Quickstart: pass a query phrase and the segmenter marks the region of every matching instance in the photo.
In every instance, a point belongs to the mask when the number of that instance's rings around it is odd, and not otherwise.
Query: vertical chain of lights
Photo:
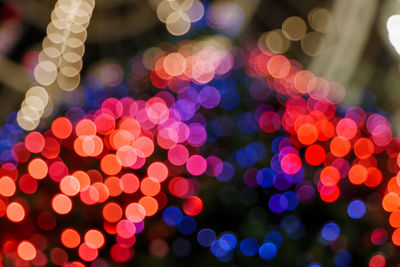
[[[67,91],[72,91],[76,89],[80,82],[80,73],[82,66],[82,58],[85,49],[84,45],[87,35],[87,30],[92,13],[95,4],[95,0],[58,0],[51,15],[51,21],[46,29],[47,34],[42,44],[42,50],[39,55],[37,64],[34,70],[34,76],[35,80],[38,85],[31,88],[27,91],[23,102],[17,116],[17,121],[20,127],[28,131],[34,130],[39,124],[41,118],[51,114],[53,107],[53,103],[51,99],[51,95],[61,89]]]

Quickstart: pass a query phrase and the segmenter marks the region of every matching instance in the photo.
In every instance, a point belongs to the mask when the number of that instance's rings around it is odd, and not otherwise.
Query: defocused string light
[[[51,21],[47,28],[47,35],[42,44],[42,50],[38,57],[38,63],[34,69],[34,77],[36,81],[40,86],[33,87],[28,90],[17,116],[17,121],[20,127],[29,131],[35,129],[38,125],[42,116],[51,114],[52,104],[48,89],[55,87],[68,91],[74,90],[78,87],[80,80],[80,71],[82,67],[82,58],[84,51],[84,43],[87,35],[86,31],[94,6],[94,0],[59,0],[56,4],[51,16]],[[54,86],[55,81],[57,81],[57,86]]]
[[[333,24],[333,18],[331,13],[328,9],[319,7],[313,9],[308,13],[307,18],[309,24],[312,29],[317,32],[324,33],[328,32],[328,31],[332,30]]]
[[[313,57],[320,55],[324,49],[325,44],[323,34],[324,34],[332,30],[334,21],[332,16],[328,9],[318,7],[311,10],[307,16],[308,25],[313,31],[308,31],[308,26],[303,18],[296,16],[292,16],[285,19],[282,24],[281,29],[277,29],[264,33],[259,37],[258,44],[259,49],[266,53],[269,51],[276,53],[284,53],[290,49],[291,45],[291,41],[300,41],[301,48],[306,55]]]
[[[307,26],[305,22],[302,18],[295,16],[286,19],[282,24],[282,31],[285,36],[290,40],[295,41],[301,40],[304,36],[307,30]]]
[[[290,47],[291,43],[289,39],[283,34],[282,30],[275,30],[264,33],[260,36],[258,44],[259,44],[259,48],[263,51],[267,51],[269,50],[275,53],[283,53],[287,51]]]
[[[204,7],[201,1],[197,0],[162,0],[157,6],[156,11],[158,19],[162,22],[166,24],[166,28],[171,35],[180,36],[186,34],[189,30],[192,23],[199,21],[204,15]]]

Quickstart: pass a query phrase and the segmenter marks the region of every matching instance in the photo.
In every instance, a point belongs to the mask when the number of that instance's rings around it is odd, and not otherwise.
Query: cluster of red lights
[[[267,133],[276,132],[281,126],[288,133],[293,144],[297,151],[287,154],[280,159],[282,170],[290,175],[297,171],[303,166],[298,152],[304,149],[304,158],[309,166],[315,166],[320,168],[316,182],[321,199],[326,202],[335,202],[341,195],[340,181],[345,178],[352,184],[373,188],[382,185],[387,184],[382,202],[383,209],[391,214],[389,220],[390,225],[396,229],[392,235],[392,243],[400,247],[400,154],[400,138],[392,136],[391,124],[383,115],[365,111],[358,107],[349,107],[343,117],[338,117],[335,105],[342,101],[344,96],[344,89],[338,83],[331,83],[321,78],[315,76],[307,70],[302,70],[300,64],[281,55],[267,54],[255,49],[250,54],[246,70],[249,75],[256,78],[266,78],[268,85],[283,96],[276,99],[283,105],[278,111],[268,110],[259,117],[259,124],[262,130]],[[386,163],[386,170],[382,171],[382,166],[377,163],[382,160]],[[393,177],[387,180],[383,179],[384,174]],[[305,99],[304,94],[310,96]]]
[[[133,246],[136,240],[135,234],[140,232],[146,217],[151,217],[166,206],[168,201],[168,194],[184,199],[182,206],[184,212],[191,217],[201,212],[203,204],[201,199],[197,197],[198,187],[193,179],[188,179],[180,176],[186,174],[193,176],[202,175],[207,169],[207,160],[198,154],[198,147],[187,142],[192,129],[180,120],[179,116],[161,97],[153,97],[146,101],[129,98],[118,99],[110,98],[103,103],[101,109],[91,113],[74,124],[66,117],[60,117],[53,121],[50,129],[42,134],[36,131],[28,134],[23,143],[16,144],[13,149],[13,157],[19,164],[18,170],[11,162],[3,166],[0,181],[0,215],[2,222],[0,254],[13,259],[16,266],[26,266],[27,260],[36,266],[45,266],[49,260],[55,265],[72,266],[84,266],[81,261],[69,259],[70,250],[77,250],[80,260],[88,262],[95,260],[108,239],[114,236],[114,243],[110,249],[111,259],[117,262],[126,262],[134,256]],[[60,228],[56,223],[68,216],[77,216],[91,206],[100,206],[104,227],[95,229],[90,224],[85,232],[81,232],[72,225]],[[39,200],[44,190],[51,187],[53,195],[48,205],[20,197],[18,190],[27,195],[35,194]],[[18,229],[26,239],[15,240],[9,228]],[[56,242],[46,237],[46,232],[58,230]],[[73,169],[77,166],[94,166],[94,169]],[[168,193],[161,192],[164,182]],[[50,260],[44,251],[50,248]],[[77,160],[85,164],[76,164]]]

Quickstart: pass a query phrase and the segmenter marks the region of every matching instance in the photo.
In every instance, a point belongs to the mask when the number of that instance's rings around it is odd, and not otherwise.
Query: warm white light
[[[43,49],[38,58],[38,63],[34,70],[34,75],[36,82],[42,86],[33,87],[27,92],[24,100],[18,113],[17,120],[19,126],[28,131],[35,129],[38,125],[42,116],[47,116],[52,112],[53,104],[45,88],[54,86],[56,83],[61,90],[70,91],[74,90],[79,86],[80,80],[80,71],[82,67],[82,58],[84,51],[84,45],[87,35],[86,31],[94,6],[94,0],[58,0],[51,15],[51,21],[47,28],[47,35],[42,44]]]
[[[394,47],[397,53],[400,54],[400,15],[392,15],[387,21],[387,27],[389,40],[390,42]]]

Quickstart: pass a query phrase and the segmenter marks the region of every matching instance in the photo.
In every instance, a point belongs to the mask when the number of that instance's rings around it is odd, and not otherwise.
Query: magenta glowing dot
[[[223,170],[223,167],[222,160],[217,157],[213,156],[209,156],[211,157],[207,157],[206,162],[207,160],[207,169],[206,174],[209,176],[215,176],[215,177],[221,174]]]
[[[123,113],[124,109],[123,105],[118,99],[114,98],[107,98],[103,103],[101,107],[102,112],[105,113],[112,115],[114,119],[118,119]]]
[[[121,117],[133,117],[136,115],[138,108],[136,101],[129,97],[126,97],[119,100],[122,105],[123,109]]]
[[[207,137],[207,134],[204,126],[198,123],[193,123],[189,125],[190,129],[190,134],[188,139],[188,143],[193,146],[199,146],[203,145],[206,141]]]
[[[96,117],[94,121],[96,125],[97,131],[98,133],[103,134],[107,134],[112,130],[115,128],[115,120],[113,116],[113,115],[106,113],[101,113]]]
[[[186,168],[189,173],[196,176],[202,175],[206,170],[207,168],[207,162],[202,156],[198,155],[194,155],[190,157],[186,163]]]
[[[279,160],[282,161],[282,160],[285,156],[291,154],[299,156],[297,155],[299,155],[298,150],[291,146],[286,146],[281,149],[279,154],[278,155]]]
[[[218,105],[220,101],[220,95],[219,91],[215,88],[214,87],[206,86],[200,92],[198,96],[200,104],[205,108],[210,109],[211,109]]]
[[[179,166],[184,165],[187,161],[189,157],[189,152],[187,148],[185,146],[181,145],[176,145],[175,147],[171,148],[168,152],[168,160],[174,165]]]
[[[132,169],[139,169],[143,167],[146,161],[146,158],[142,157],[138,155],[137,154],[136,162],[131,166],[129,167]]]
[[[122,220],[117,223],[116,229],[118,236],[123,237],[121,238],[127,239],[131,238],[135,235],[136,231],[136,228],[134,223],[126,219]]]
[[[180,121],[176,121],[170,125],[170,128],[174,129],[177,132],[178,136],[178,143],[181,143],[185,141],[189,138],[190,130],[188,126],[184,123]]]
[[[160,98],[156,97],[153,97],[146,102],[145,110],[150,121],[156,124],[160,124],[165,122],[169,117],[169,110],[167,106],[164,101]]]
[[[174,129],[170,128],[164,128],[160,130],[157,136],[157,142],[160,147],[164,149],[169,149],[175,146],[178,142],[178,135],[176,131]]]
[[[89,205],[94,205],[99,199],[100,195],[98,190],[93,186],[90,186],[84,190],[80,192],[80,199],[84,204]]]
[[[60,182],[62,178],[63,178],[68,175],[68,167],[61,161],[56,161],[51,164],[50,165],[48,173],[49,173],[49,177],[53,180],[57,182]]]
[[[139,123],[141,127],[142,128],[148,130],[152,128],[157,124],[153,122],[153,121],[149,119],[148,115],[145,109],[140,109],[136,115],[136,119]]]
[[[298,155],[290,153],[284,156],[281,161],[281,169],[287,174],[291,174],[289,175],[295,174],[301,170],[302,164],[300,157]]]
[[[259,120],[259,124],[262,130],[267,133],[273,133],[278,130],[281,124],[281,120],[279,115],[276,113],[272,111],[267,111],[260,116]]]

